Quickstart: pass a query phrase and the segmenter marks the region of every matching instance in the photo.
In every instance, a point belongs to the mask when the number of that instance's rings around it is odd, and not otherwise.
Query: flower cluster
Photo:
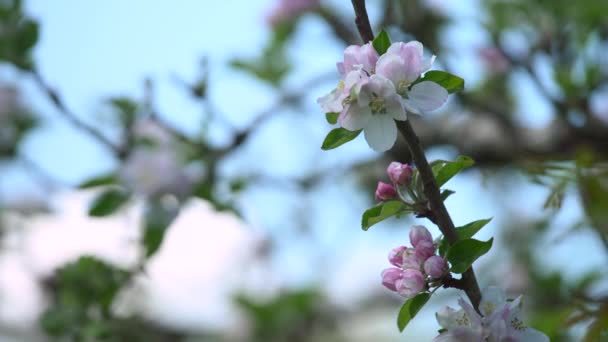
[[[405,43],[401,42],[393,43],[383,55],[380,57],[370,42],[362,46],[351,45],[344,52],[344,60],[337,65],[342,78],[337,88],[317,100],[325,112],[339,112],[338,122],[342,128],[352,131],[363,130],[366,140],[371,148],[379,152],[386,151],[393,146],[397,138],[397,129],[394,120],[406,120],[406,112],[419,114],[439,108],[447,99],[449,92],[438,84],[431,81],[414,82],[431,67],[435,57],[423,58],[423,46],[418,40]]]
[[[389,254],[388,258],[390,263],[395,266],[382,271],[382,282],[384,286],[406,298],[410,298],[428,289],[428,281],[433,282],[442,278],[448,272],[448,266],[446,260],[435,254],[436,250],[436,246],[429,231],[424,226],[418,225],[412,227],[409,234],[410,242],[413,247],[400,246],[393,249]]]
[[[483,291],[482,298],[479,308],[481,315],[475,311],[473,307],[463,299],[459,299],[460,310],[456,310],[450,307],[446,307],[438,312],[436,316],[438,322],[444,331],[432,341],[436,342],[459,341],[475,342],[490,341],[535,342],[544,342],[549,341],[548,337],[539,331],[526,326],[522,320],[521,315],[522,295],[512,301],[508,301],[503,291],[496,287],[488,287]]]
[[[390,184],[380,181],[379,180],[375,194],[376,200],[385,201],[393,199],[399,196],[398,190],[400,186],[409,186],[411,182],[413,174],[413,169],[410,165],[397,162],[391,162],[387,169],[387,173],[392,183]]]

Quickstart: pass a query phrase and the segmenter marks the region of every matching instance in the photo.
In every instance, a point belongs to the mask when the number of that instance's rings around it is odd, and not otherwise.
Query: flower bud
[[[407,247],[403,246],[399,246],[391,250],[388,257],[389,262],[395,266],[400,267],[403,265],[404,253],[406,249],[407,251]]]
[[[426,284],[424,277],[420,271],[411,269],[403,270],[402,278],[397,280],[395,284],[397,292],[402,296],[407,298],[411,298],[415,296],[421,292],[425,288]]]
[[[431,243],[432,244],[433,243],[433,239],[431,234],[430,233],[424,226],[420,225],[414,225],[416,226],[412,226],[409,233],[410,243],[415,247],[422,241],[426,241]]]
[[[448,269],[448,266],[446,260],[439,256],[435,255],[430,257],[425,261],[424,265],[424,269],[425,273],[431,277],[431,278],[438,279],[444,276]]]
[[[415,253],[417,258],[423,262],[424,262],[431,257],[435,255],[436,245],[435,247],[434,243],[424,240],[419,242],[417,246],[415,248]]]
[[[411,166],[407,164],[402,164],[398,162],[391,162],[387,169],[387,173],[393,184],[400,185],[409,185],[412,179],[413,170]]]
[[[382,284],[388,289],[393,291],[397,291],[396,284],[403,276],[403,270],[402,270],[398,268],[389,268],[384,270],[383,270],[381,274],[382,280]]]
[[[384,201],[396,198],[397,197],[397,193],[394,187],[390,184],[389,184],[379,181],[377,187],[375,195],[376,199],[379,200]]]
[[[407,248],[402,254],[402,263],[401,267],[404,269],[409,269],[420,270],[422,264],[421,260],[417,256],[414,248]]]

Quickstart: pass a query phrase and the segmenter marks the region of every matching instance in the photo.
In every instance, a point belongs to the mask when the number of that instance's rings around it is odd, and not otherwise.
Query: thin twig
[[[432,220],[439,228],[447,240],[450,245],[458,241],[458,236],[451,218],[440,196],[440,189],[436,182],[431,168],[425,156],[424,151],[416,134],[408,121],[398,121],[397,125],[400,132],[408,144],[412,157],[421,177],[424,187],[423,191],[429,203]],[[478,308],[481,298],[480,290],[472,267],[463,273],[460,281],[453,284],[464,291],[474,307]],[[365,0],[352,0],[353,7],[355,11],[356,17],[355,22],[362,39],[366,42],[373,40],[374,35],[370,24],[365,5]]]
[[[118,157],[121,157],[124,153],[122,148],[114,143],[94,127],[86,123],[76,116],[65,104],[57,92],[48,85],[39,72],[34,68],[31,73],[35,81],[41,89],[57,109],[60,114],[70,123],[76,128],[88,134],[110,150]]]

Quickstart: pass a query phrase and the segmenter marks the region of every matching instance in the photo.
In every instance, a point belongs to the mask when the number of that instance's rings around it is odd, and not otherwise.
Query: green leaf
[[[340,113],[336,112],[329,112],[331,113],[326,113],[326,119],[329,124],[336,124],[338,119],[338,117]]]
[[[447,90],[449,94],[464,90],[464,80],[459,77],[443,71],[436,70],[432,70],[425,73],[425,75],[414,82],[413,85],[425,81],[430,81],[434,82],[438,84]]]
[[[444,189],[441,193],[440,196],[442,200],[443,201],[444,201],[451,195],[455,193],[456,192],[448,189]]]
[[[115,212],[119,209],[129,200],[130,194],[124,190],[116,189],[110,189],[103,192],[94,199],[89,208],[88,215],[96,217],[101,217],[110,215]]]
[[[454,176],[461,171],[472,166],[474,162],[472,158],[465,156],[460,156],[453,162],[444,162],[443,166],[442,164],[437,164],[433,166],[434,173],[436,172],[435,176],[437,184],[440,188],[443,185]]]
[[[23,23],[17,34],[16,41],[17,47],[21,54],[25,54],[31,48],[36,44],[39,38],[39,26],[37,22],[32,20],[26,19]]]
[[[148,258],[158,251],[164,239],[168,227],[177,215],[178,211],[174,208],[168,208],[158,201],[149,202],[145,212],[144,225],[143,244],[145,251],[146,258]]]
[[[78,185],[79,190],[80,189],[86,189],[101,186],[117,184],[118,180],[115,174],[113,173],[107,173],[109,174],[105,174],[94,177],[85,181]]]
[[[383,30],[374,38],[374,39],[372,43],[373,46],[379,55],[382,55],[387,51],[391,44],[391,42],[390,38],[387,33]]]
[[[446,257],[452,266],[451,271],[459,274],[464,272],[480,257],[489,251],[493,242],[493,237],[491,239],[485,242],[473,239],[467,239],[458,241],[449,248],[447,252]]]
[[[397,200],[394,200],[381,203],[367,210],[363,213],[362,220],[362,229],[367,230],[373,225],[386,219],[393,216],[398,215],[404,212],[411,211],[412,209],[402,202]]]
[[[489,219],[484,219],[471,222],[465,225],[460,227],[456,227],[456,230],[458,234],[460,240],[468,239],[472,237],[482,228],[492,220],[492,218],[487,218]]]
[[[425,292],[419,294],[416,296],[407,300],[400,309],[397,322],[399,330],[402,332],[407,325],[416,315],[420,310],[427,302],[430,298],[432,294]]]
[[[329,150],[334,149],[356,138],[360,134],[361,130],[355,131],[350,131],[343,128],[335,128],[329,132],[322,144],[321,148],[324,150]]]

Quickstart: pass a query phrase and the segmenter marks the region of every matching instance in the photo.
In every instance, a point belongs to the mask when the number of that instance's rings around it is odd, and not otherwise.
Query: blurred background
[[[439,328],[433,314],[444,305],[457,306],[458,290],[440,290],[401,335],[395,321],[403,299],[382,287],[379,276],[391,248],[405,244],[411,224],[426,224],[436,238],[440,233],[430,222],[409,217],[384,221],[366,232],[359,227],[362,212],[374,204],[375,183],[387,179],[384,170],[390,161],[410,162],[409,150],[402,140],[384,156],[373,152],[361,137],[335,150],[324,152],[319,147],[330,128],[315,100],[335,88],[339,75],[335,67],[347,45],[360,43],[350,2],[334,0],[184,1],[177,2],[42,0],[1,0],[0,11],[0,341],[431,341]],[[410,119],[430,159],[452,159],[461,154],[473,157],[475,166],[446,184],[456,193],[445,202],[456,225],[493,217],[479,239],[495,238],[494,249],[475,264],[481,286],[499,285],[513,295],[524,294],[527,322],[557,341],[608,341],[608,57],[608,2],[593,0],[566,1],[490,0],[370,0],[367,7],[376,33],[384,27],[394,41],[420,40],[428,53],[438,55],[434,67],[465,78],[465,91],[451,96],[448,104],[438,111]]]

